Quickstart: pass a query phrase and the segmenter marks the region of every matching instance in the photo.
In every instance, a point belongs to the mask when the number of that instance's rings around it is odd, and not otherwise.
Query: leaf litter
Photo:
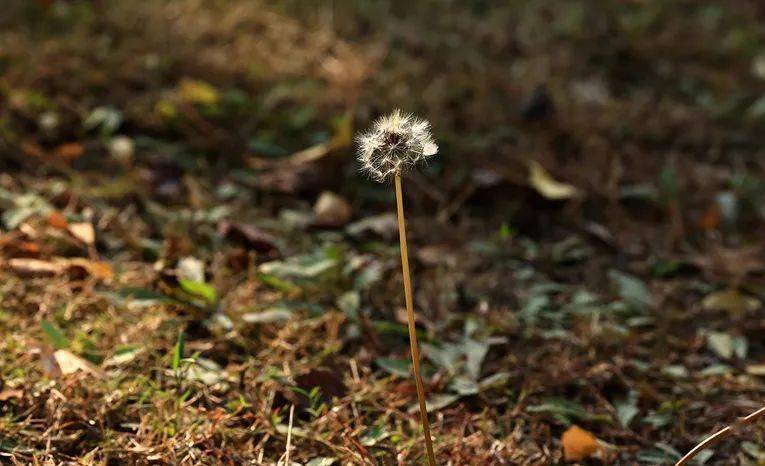
[[[119,2],[11,2],[6,13],[14,20],[0,35],[0,194],[0,327],[4,330],[0,355],[1,450],[19,464],[75,461],[136,464],[277,462],[285,452],[290,408],[294,404],[292,464],[413,464],[422,460],[405,329],[394,317],[401,304],[395,221],[385,192],[355,179],[350,162],[353,128],[396,102],[415,106],[431,119],[446,156],[412,179],[407,191],[418,326],[438,459],[459,464],[550,464],[604,461],[619,465],[673,462],[714,426],[726,424],[762,403],[765,349],[760,342],[763,292],[762,225],[761,105],[758,6],[663,3],[590,8],[589,2],[519,5],[461,4],[440,16],[415,3],[400,17],[361,3],[313,17],[284,2],[235,2],[223,9],[204,2]],[[702,461],[757,461],[763,456],[751,439],[718,444]],[[71,32],[71,36],[44,31],[50,21]]]

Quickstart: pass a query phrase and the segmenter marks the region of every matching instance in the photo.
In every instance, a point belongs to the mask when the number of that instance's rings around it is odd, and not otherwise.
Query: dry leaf
[[[697,222],[697,227],[701,230],[707,231],[716,229],[719,225],[721,220],[721,210],[718,203],[714,203],[704,212]]]
[[[47,345],[32,345],[32,351],[39,351],[41,364],[43,371],[48,377],[56,379],[62,375],[62,371],[53,355],[53,349]]]
[[[62,159],[68,163],[70,163],[78,158],[83,155],[85,150],[83,145],[79,143],[68,143],[58,146],[55,150],[55,155]]]
[[[763,261],[763,252],[760,245],[733,249],[719,247],[712,249],[709,253],[690,259],[693,263],[702,269],[711,276],[727,276],[736,278],[740,278],[755,273],[759,273],[765,270],[765,261]]]
[[[45,152],[41,146],[36,142],[32,140],[24,140],[21,145],[21,149],[23,153],[32,157],[39,158],[45,158]]]
[[[13,398],[19,399],[23,398],[23,391],[19,389],[7,389],[0,392],[0,401],[6,401]]]
[[[351,236],[360,236],[371,233],[376,234],[385,238],[391,238],[397,233],[397,221],[395,213],[385,213],[364,218],[349,225],[346,230]]]
[[[458,259],[456,252],[457,248],[450,244],[436,244],[432,245],[426,245],[417,249],[417,259],[425,265],[432,267],[441,265],[456,266]]]
[[[58,366],[62,375],[70,374],[81,371],[100,378],[104,376],[103,372],[93,364],[86,360],[66,350],[58,350],[54,352],[52,356],[55,362]]]
[[[27,253],[36,254],[40,252],[40,247],[37,243],[29,241],[23,241],[18,244],[18,249]]]
[[[65,229],[69,226],[68,222],[65,217],[56,211],[52,211],[49,217],[48,221],[50,225],[55,228],[61,229]]]
[[[254,226],[246,224],[232,222],[227,220],[223,220],[218,224],[217,231],[219,235],[234,241],[241,241],[251,248],[258,252],[266,253],[275,252],[279,253],[278,241],[273,235]]]
[[[67,229],[73,236],[87,245],[93,245],[95,241],[95,232],[93,227],[91,223],[87,222],[80,223],[73,223],[68,225]]]
[[[343,197],[328,191],[324,191],[319,197],[313,209],[315,218],[315,223],[320,226],[337,227],[347,224],[350,220],[352,216],[352,210],[350,205]]]
[[[712,311],[725,311],[733,314],[740,315],[759,309],[761,303],[754,297],[742,295],[735,289],[727,289],[729,290],[718,291],[708,295],[702,300],[702,305],[705,310]]]
[[[37,276],[54,275],[79,269],[84,271],[89,275],[102,280],[110,280],[113,276],[113,271],[109,263],[88,260],[83,258],[55,258],[51,260],[46,260],[27,258],[14,258],[8,260],[7,265],[18,274]]]
[[[217,89],[207,82],[185,78],[181,80],[178,90],[181,98],[181,99],[188,103],[205,105],[210,106],[217,104],[220,99],[220,95]]]
[[[28,258],[14,258],[7,261],[8,266],[16,272],[25,275],[53,275],[62,272],[62,266],[56,263],[44,260]]]
[[[113,269],[108,263],[99,261],[93,261],[82,258],[74,258],[66,261],[66,268],[71,270],[73,268],[81,268],[88,274],[95,278],[103,280],[110,280],[113,276]]]
[[[556,180],[537,162],[532,160],[529,164],[529,184],[535,189],[544,197],[551,200],[560,200],[569,199],[578,196],[579,192],[577,188],[570,184],[560,182]]]
[[[566,461],[580,461],[590,457],[602,450],[602,447],[596,437],[591,433],[573,424],[562,436],[561,440],[563,445],[564,453],[564,457]]]
[[[751,364],[746,366],[746,372],[751,375],[760,376],[765,376],[765,364]]]

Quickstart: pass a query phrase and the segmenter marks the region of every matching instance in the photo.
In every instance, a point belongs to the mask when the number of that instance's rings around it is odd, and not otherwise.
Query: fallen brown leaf
[[[579,195],[579,190],[574,186],[570,184],[557,181],[548,173],[540,163],[533,160],[529,163],[528,183],[544,197],[551,200],[563,200],[572,198]]]
[[[70,234],[85,244],[89,246],[95,244],[95,231],[91,223],[87,222],[82,222],[80,223],[75,223],[69,224],[67,228]]]
[[[569,429],[564,432],[561,439],[564,451],[564,459],[567,461],[580,461],[590,457],[599,452],[602,448],[596,437],[591,433],[581,428],[576,425],[572,425]]]
[[[38,276],[55,275],[80,270],[95,278],[103,280],[110,280],[113,276],[113,271],[111,267],[108,263],[97,261],[93,261],[83,258],[54,258],[50,260],[46,260],[29,258],[14,258],[7,261],[7,265],[15,272],[22,275]]]
[[[751,365],[747,365],[745,369],[748,374],[758,376],[765,377],[765,364],[749,364]]]
[[[55,362],[60,370],[62,375],[72,374],[81,371],[99,378],[104,377],[103,371],[92,363],[66,350],[56,350],[52,356]]]
[[[65,229],[69,226],[68,222],[65,217],[56,211],[52,211],[49,217],[48,221],[50,225],[54,228]]]
[[[21,145],[21,149],[23,153],[29,156],[41,159],[45,157],[45,152],[41,146],[35,141],[31,140],[24,140]]]
[[[756,298],[744,295],[734,288],[725,290],[714,292],[706,296],[702,301],[702,305],[705,310],[714,311],[725,311],[735,315],[741,315],[758,309],[762,305]]]
[[[34,351],[39,351],[41,364],[43,371],[48,377],[56,379],[62,376],[62,371],[54,356],[53,349],[47,345],[32,345],[31,349]]]
[[[64,160],[65,162],[70,163],[83,155],[85,150],[83,145],[79,143],[67,143],[59,146],[54,150],[55,155]]]
[[[714,203],[707,209],[699,219],[697,222],[698,229],[706,231],[715,229],[719,226],[721,219],[721,213],[719,205],[720,204]]]
[[[707,253],[691,259],[691,262],[695,264],[711,277],[721,277],[727,279],[740,279],[754,273],[762,272],[765,268],[765,261],[763,261],[762,248],[758,245],[734,249],[719,247],[713,249]]]
[[[40,252],[40,247],[37,243],[29,241],[23,241],[18,244],[18,248],[22,251],[32,254],[36,254]]]
[[[457,257],[455,253],[456,248],[449,244],[436,244],[434,245],[425,245],[417,250],[417,257],[423,264],[431,267],[441,265],[455,266],[457,262]]]
[[[13,398],[19,399],[23,398],[24,391],[18,389],[7,389],[0,392],[0,401],[6,401]]]
[[[108,263],[100,261],[93,261],[82,258],[75,258],[67,261],[67,267],[68,269],[80,267],[90,275],[101,280],[110,280],[113,276],[113,269]]]
[[[349,203],[342,197],[329,191],[323,191],[313,207],[314,215],[314,223],[319,226],[332,227],[339,227],[348,223],[352,216],[352,209]]]
[[[30,258],[14,258],[7,261],[8,266],[16,272],[23,275],[54,275],[62,271],[61,265],[50,261]]]
[[[258,252],[268,253],[269,252],[279,252],[276,238],[271,234],[251,225],[244,224],[223,220],[218,224],[217,229],[219,235],[226,238],[240,241],[247,244],[247,246]]]

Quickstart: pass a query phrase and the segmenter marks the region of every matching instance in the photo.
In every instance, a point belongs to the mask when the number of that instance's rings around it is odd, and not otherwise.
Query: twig
[[[765,406],[761,407],[761,408],[745,417],[739,418],[732,424],[709,436],[696,446],[678,461],[675,466],[681,466],[688,463],[693,458],[701,451],[708,448],[718,441],[736,433],[737,428],[754,423],[761,417],[765,416]]]
[[[288,428],[287,435],[286,449],[285,456],[285,466],[290,466],[291,462],[290,461],[291,439],[293,424],[293,419],[295,406],[293,403],[290,408]]]
[[[397,205],[397,214],[400,243],[402,267],[407,315],[411,355],[419,404],[421,421],[423,428],[429,466],[436,466],[426,406],[424,388],[419,363],[420,358],[417,340],[409,267],[403,200],[400,173],[395,174],[395,185]]]

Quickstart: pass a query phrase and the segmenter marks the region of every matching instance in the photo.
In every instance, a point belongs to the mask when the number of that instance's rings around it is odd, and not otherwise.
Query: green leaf
[[[688,371],[686,367],[682,365],[668,365],[661,368],[661,373],[670,377],[678,379],[687,378],[689,375]]]
[[[509,238],[514,235],[514,231],[513,230],[509,225],[508,223],[504,222],[503,222],[500,228],[500,232],[499,233],[500,239],[505,240]]]
[[[658,260],[651,265],[650,272],[652,276],[660,278],[668,278],[676,275],[687,265],[681,261],[675,260]]]
[[[183,331],[180,331],[178,337],[178,338],[173,351],[171,366],[172,369],[177,372],[180,368],[181,361],[185,350],[185,335]]]
[[[374,361],[379,367],[393,375],[405,378],[409,377],[411,368],[411,364],[409,360],[404,359],[382,358],[378,358]]]
[[[336,269],[339,264],[342,257],[342,253],[336,246],[327,246],[308,254],[294,256],[282,261],[273,261],[264,263],[259,266],[259,272],[278,277],[281,279],[304,280],[313,280],[321,277],[328,272]]]
[[[629,396],[624,398],[620,398],[614,401],[614,405],[616,409],[619,422],[622,426],[627,427],[639,412],[637,405],[637,398],[634,392],[631,392]]]
[[[339,309],[344,312],[348,316],[353,317],[357,316],[358,310],[361,302],[359,293],[356,291],[348,291],[339,297],[336,302]]]
[[[638,453],[637,457],[640,462],[653,465],[672,464],[680,459],[681,454],[669,446],[662,444],[658,444],[657,447],[644,449]]]
[[[88,131],[98,128],[101,134],[105,136],[111,135],[118,129],[121,124],[123,119],[122,114],[120,111],[112,107],[106,106],[102,106],[94,108],[91,112],[85,119],[83,123],[83,128]]]
[[[640,422],[650,425],[656,429],[663,427],[671,423],[673,419],[672,415],[668,413],[651,413],[643,418]]]
[[[461,398],[461,395],[451,394],[438,394],[434,395],[426,401],[426,408],[428,412],[432,412],[437,411],[446,407],[452,404]],[[418,406],[414,405],[409,409],[409,412],[414,412],[416,407]]]
[[[713,450],[706,449],[701,451],[697,454],[693,460],[695,464],[706,464],[709,459],[715,454],[714,450]]]
[[[628,306],[637,311],[643,311],[650,307],[654,304],[653,298],[648,288],[643,281],[633,276],[625,274],[616,270],[609,271],[609,277],[615,285],[620,296]]]
[[[333,259],[323,259],[314,261],[306,258],[299,258],[304,260],[279,261],[275,261],[262,264],[260,268],[261,272],[283,278],[289,277],[298,278],[314,278],[330,270],[336,266],[337,261]]]
[[[479,384],[474,380],[470,378],[462,376],[458,376],[453,379],[449,385],[449,389],[457,394],[461,396],[468,396],[478,394],[480,390]]]
[[[735,337],[729,334],[722,332],[710,332],[707,336],[707,346],[722,359],[731,359],[734,355],[740,358],[745,358],[748,350],[748,343],[745,337]]]
[[[592,255],[593,251],[591,247],[583,240],[577,236],[572,236],[553,244],[551,251],[551,257],[553,261],[559,264],[570,264],[583,261]]]
[[[456,373],[460,364],[460,360],[464,354],[463,349],[460,344],[448,343],[443,343],[442,345],[438,346],[425,343],[421,345],[423,353],[428,359],[436,365],[446,370],[452,374]]]
[[[28,218],[35,215],[47,215],[53,207],[43,198],[34,193],[28,193],[26,194],[9,196],[12,203],[12,207],[8,207],[3,210],[1,218],[8,230],[15,229]],[[9,192],[3,190],[2,197],[6,197],[5,194]]]
[[[384,425],[377,425],[368,429],[363,435],[360,439],[362,445],[369,447],[375,446],[381,441],[390,436],[390,434],[387,430]]]
[[[504,388],[507,384],[510,379],[511,373],[502,371],[504,372],[498,372],[487,377],[482,380],[478,383],[479,390],[483,391],[487,390],[494,389]]]
[[[610,422],[612,417],[602,414],[594,414],[589,412],[580,404],[568,400],[557,398],[551,398],[540,405],[530,406],[526,408],[526,412],[551,414],[555,419],[564,424],[571,424],[573,420],[594,421]]]
[[[472,380],[476,380],[479,378],[483,361],[488,353],[489,349],[489,344],[484,341],[478,341],[471,338],[464,338],[462,348],[466,358],[465,366],[465,370]]]
[[[705,377],[717,376],[729,374],[732,372],[732,368],[730,366],[723,364],[713,364],[700,371],[699,374]]]
[[[765,463],[765,451],[760,446],[752,442],[746,441],[741,444],[741,450],[743,451],[755,459]]]
[[[296,291],[300,289],[297,285],[270,274],[264,273],[259,273],[257,277],[262,283],[276,290],[281,291],[287,293],[291,293]]]
[[[212,286],[206,283],[183,279],[179,279],[179,284],[184,291],[188,293],[202,298],[210,304],[215,304],[218,300],[217,292]]]
[[[733,344],[731,335],[721,332],[710,332],[707,338],[707,346],[720,357],[724,359],[730,359],[733,355]]]
[[[60,329],[56,325],[45,320],[41,320],[41,326],[48,339],[53,346],[57,349],[63,349],[69,347],[69,341]]]
[[[326,457],[319,457],[311,459],[307,464],[306,462],[306,466],[331,466],[336,463],[336,458]]]

